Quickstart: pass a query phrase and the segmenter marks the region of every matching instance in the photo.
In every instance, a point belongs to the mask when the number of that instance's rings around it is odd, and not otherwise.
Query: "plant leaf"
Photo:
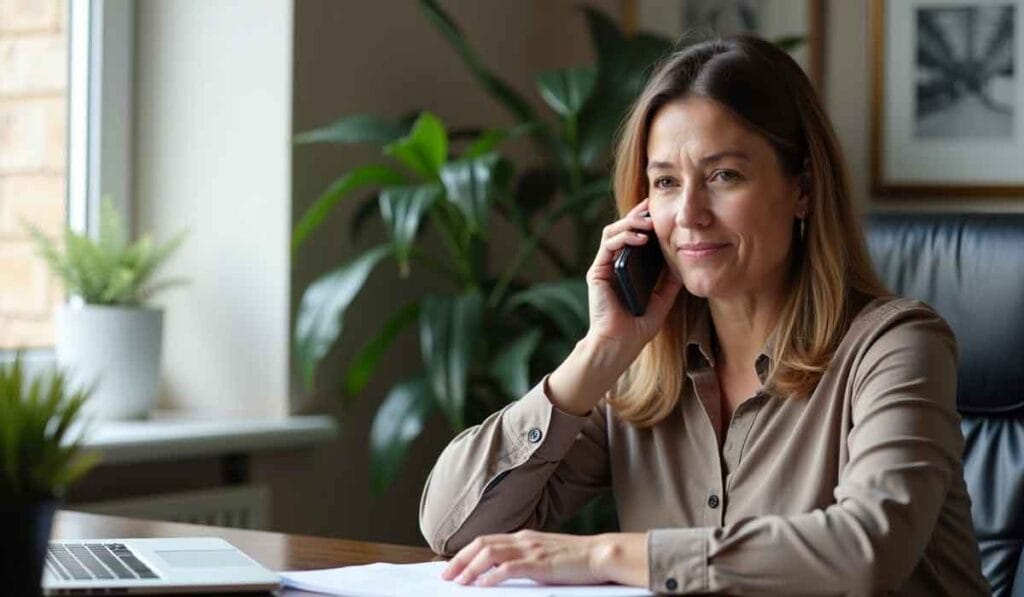
[[[370,249],[342,266],[318,278],[304,292],[296,319],[294,343],[296,356],[305,385],[310,390],[313,386],[315,367],[341,335],[346,310],[362,288],[368,276],[378,263],[391,252],[391,247],[386,245]]]
[[[522,305],[529,305],[545,315],[560,332],[564,338],[575,340],[583,336],[587,331],[589,323],[586,282],[582,279],[569,279],[537,284],[511,296],[505,306],[505,312],[507,313]]]
[[[479,157],[459,160],[445,164],[440,173],[448,201],[455,205],[467,222],[470,232],[482,236],[486,229],[490,203],[507,184],[511,178],[511,166],[496,153],[489,153]]]
[[[542,125],[536,122],[527,122],[512,127],[506,128],[489,129],[485,131],[468,147],[463,151],[460,157],[464,159],[478,157],[494,150],[498,145],[507,140],[517,138],[540,128]]]
[[[540,95],[549,106],[560,116],[565,119],[574,118],[590,96],[596,83],[597,73],[593,67],[577,67],[543,72],[537,75],[536,81]]]
[[[805,37],[800,35],[787,35],[774,39],[773,42],[775,45],[788,52],[791,52],[797,49],[806,42]]]
[[[447,159],[448,145],[447,134],[441,121],[435,116],[429,112],[423,112],[416,121],[408,135],[395,141],[384,147],[384,153],[395,158],[411,170],[417,173],[426,180],[435,180],[442,165]]]
[[[579,115],[580,156],[584,165],[592,165],[607,152],[618,126],[658,60],[672,49],[672,42],[667,39],[644,33],[626,38],[611,19],[605,13],[590,7],[584,7],[594,47],[598,57],[597,78],[594,89]]]
[[[366,143],[387,144],[405,135],[405,128],[391,121],[367,114],[357,114],[345,117],[323,127],[295,135],[292,140],[297,144],[316,143],[326,143],[345,144]]]
[[[379,196],[380,212],[383,220],[390,230],[396,258],[402,277],[408,276],[411,246],[416,236],[423,215],[442,194],[441,187],[434,182],[422,185],[410,187],[391,187],[383,189]]]
[[[420,331],[421,351],[433,393],[451,425],[457,432],[463,429],[468,374],[480,333],[483,307],[483,296],[477,291],[471,291],[458,296],[428,296],[424,298],[420,319]]]
[[[440,6],[436,0],[420,0],[420,5],[430,21],[456,50],[465,65],[486,91],[514,115],[521,122],[538,121],[536,115],[529,102],[496,74],[487,68],[479,57],[469,46],[456,24]]]
[[[369,381],[379,361],[401,331],[417,320],[420,314],[420,301],[413,301],[405,305],[395,312],[383,326],[379,333],[355,356],[347,371],[344,384],[347,397],[354,397],[362,391]]]
[[[400,185],[406,182],[405,177],[391,167],[382,165],[368,165],[354,169],[336,180],[327,188],[305,212],[293,230],[292,239],[292,251],[296,250],[314,230],[318,228],[337,203],[352,190],[363,187],[370,186]]]
[[[509,400],[515,400],[527,393],[530,388],[529,363],[542,337],[542,329],[532,329],[518,337],[496,356],[491,365],[490,370],[492,374],[498,381]]]
[[[425,422],[436,409],[437,403],[431,391],[430,384],[421,376],[394,385],[376,412],[370,432],[371,469],[373,490],[379,493],[392,481],[404,460],[408,447],[421,433]]]

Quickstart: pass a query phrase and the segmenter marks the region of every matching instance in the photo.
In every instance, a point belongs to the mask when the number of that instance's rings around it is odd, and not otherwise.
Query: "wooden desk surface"
[[[379,562],[410,563],[430,561],[439,558],[427,548],[268,532],[142,520],[69,511],[60,511],[55,518],[52,539],[83,539],[211,536],[223,538],[271,570],[276,571],[331,568],[349,565]],[[281,595],[299,595],[305,593],[282,590]]]

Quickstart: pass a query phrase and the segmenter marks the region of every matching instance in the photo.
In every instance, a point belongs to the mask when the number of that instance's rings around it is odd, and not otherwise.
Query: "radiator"
[[[68,506],[72,509],[85,512],[173,522],[180,522],[215,526],[262,530],[268,528],[270,523],[270,489],[263,485],[245,485],[204,490],[161,494],[127,499],[75,504]]]

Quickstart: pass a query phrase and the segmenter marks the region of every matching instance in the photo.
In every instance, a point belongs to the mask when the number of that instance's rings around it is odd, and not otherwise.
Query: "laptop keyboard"
[[[131,552],[123,543],[88,543],[84,544],[50,543],[47,552],[46,566],[56,577],[66,580],[150,579],[157,579],[157,575]]]

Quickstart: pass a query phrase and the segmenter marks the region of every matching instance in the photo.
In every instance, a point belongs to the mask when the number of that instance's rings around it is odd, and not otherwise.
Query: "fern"
[[[75,433],[83,405],[91,393],[91,389],[70,389],[64,373],[60,370],[48,375],[39,375],[29,383],[19,353],[12,364],[0,364],[0,498],[20,498],[35,499],[49,497],[59,497],[98,462],[98,454],[82,451],[83,432]]]
[[[187,283],[188,279],[178,278],[154,282],[152,276],[180,246],[185,241],[186,233],[181,233],[168,242],[157,245],[147,234],[134,243],[129,243],[124,223],[109,199],[105,198],[101,205],[98,237],[95,241],[68,228],[64,231],[64,246],[62,250],[38,228],[23,222],[35,245],[39,256],[45,261],[52,274],[63,281],[69,294],[79,296],[86,304],[138,306],[150,298],[156,291]]]

